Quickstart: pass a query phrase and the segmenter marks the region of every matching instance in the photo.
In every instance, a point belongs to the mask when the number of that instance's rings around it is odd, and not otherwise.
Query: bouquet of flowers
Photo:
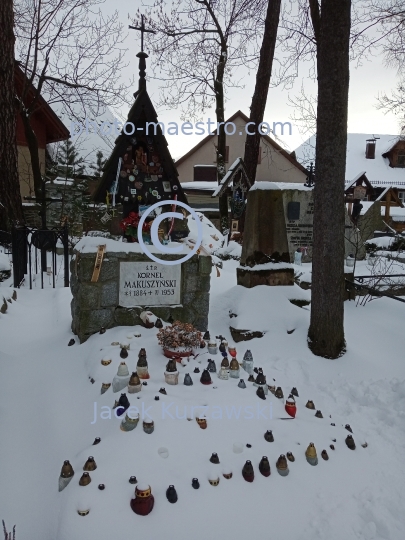
[[[165,349],[176,350],[185,350],[192,351],[193,348],[199,347],[202,340],[202,334],[191,324],[178,321],[174,321],[172,325],[160,329],[157,335],[159,344]]]
[[[120,228],[123,230],[125,235],[131,237],[134,241],[138,241],[138,228],[139,222],[141,218],[138,213],[134,212],[130,212],[130,214],[120,222]],[[151,224],[152,226],[152,221],[148,223],[144,222],[142,229],[143,234],[150,234]]]

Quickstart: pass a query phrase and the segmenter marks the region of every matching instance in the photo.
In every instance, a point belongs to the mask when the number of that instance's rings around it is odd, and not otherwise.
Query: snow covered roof
[[[401,138],[401,137],[397,136],[394,140],[390,141],[389,145],[386,148],[382,153],[383,154],[385,154],[389,152],[396,144]]]
[[[376,140],[375,159],[366,159],[365,155],[366,145],[366,140],[371,138],[372,136],[368,134],[356,133],[348,133],[347,148],[346,177],[346,181],[352,182],[360,177],[365,172],[368,179],[374,187],[384,187],[388,186],[401,187],[405,190],[405,168],[394,168],[390,167],[388,158],[384,158],[382,154],[388,151],[400,138],[396,135],[375,135],[380,138]],[[295,150],[296,156],[299,161],[305,165],[315,158],[315,148],[316,136],[314,135]]]
[[[218,186],[215,182],[205,181],[192,181],[194,182],[189,182],[181,183],[182,186],[184,190],[200,190],[215,191]]]
[[[366,171],[363,171],[361,172],[355,176],[356,177],[352,179],[352,183],[356,182],[358,180],[364,175],[366,174]]]
[[[215,164],[195,164],[194,167],[210,167],[215,168],[218,166]]]
[[[223,193],[227,186],[232,180],[234,175],[239,172],[243,175],[244,181],[246,188],[251,188],[251,183],[248,177],[243,159],[239,156],[232,164],[227,172],[223,178],[222,178],[221,182],[215,191],[212,196],[214,197],[223,194]]]
[[[276,182],[260,181],[262,182],[256,182],[250,189],[250,191],[257,190],[296,190],[309,191],[313,189],[313,187],[308,187],[301,183]]]

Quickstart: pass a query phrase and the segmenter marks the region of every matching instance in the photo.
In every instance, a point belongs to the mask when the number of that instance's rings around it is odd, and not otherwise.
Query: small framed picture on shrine
[[[231,225],[231,231],[233,232],[237,232],[239,229],[239,221],[237,220],[232,220]]]

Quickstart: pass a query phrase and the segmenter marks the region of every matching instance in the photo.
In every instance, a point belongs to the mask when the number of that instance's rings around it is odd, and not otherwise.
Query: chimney
[[[375,159],[375,158],[376,138],[374,138],[366,140],[366,150],[365,155],[366,159]]]

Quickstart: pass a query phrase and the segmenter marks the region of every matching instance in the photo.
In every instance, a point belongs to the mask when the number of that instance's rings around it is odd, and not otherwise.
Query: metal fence
[[[41,277],[41,288],[44,288],[44,273],[49,271],[48,260],[48,253],[51,253],[51,271],[53,278],[53,288],[55,288],[55,276],[57,272],[56,264],[57,258],[57,247],[59,240],[62,245],[62,251],[64,267],[64,286],[69,287],[69,254],[68,231],[67,227],[50,229],[37,229],[25,226],[13,227],[11,234],[0,231],[0,243],[7,249],[11,250],[13,271],[13,286],[19,288],[28,276],[29,286],[32,290],[33,275],[40,273]]]

